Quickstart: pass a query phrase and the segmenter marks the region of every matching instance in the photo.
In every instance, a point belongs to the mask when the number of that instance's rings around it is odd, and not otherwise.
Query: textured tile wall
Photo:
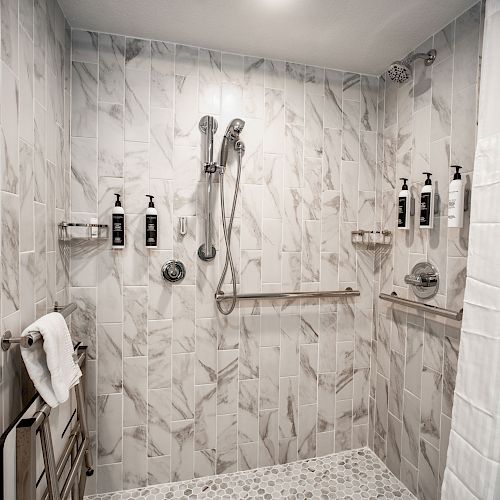
[[[479,65],[482,25],[481,4],[477,4],[417,48],[416,52],[425,52],[433,47],[438,51],[435,64],[427,68],[420,62],[415,63],[414,76],[410,81],[399,86],[382,76],[379,98],[379,140],[381,183],[377,187],[377,221],[384,227],[397,232],[393,247],[376,255],[375,275],[376,289],[386,293],[394,291],[404,298],[415,298],[403,279],[416,262],[428,260],[437,265],[440,275],[440,292],[430,303],[455,310],[462,309],[466,272],[469,214],[465,216],[464,229],[447,229],[448,188],[452,164],[462,165],[466,182],[470,189],[475,146]],[[377,339],[373,343],[371,382],[369,443],[395,474],[421,499],[432,500],[438,498],[445,465],[459,346],[459,324],[413,310],[390,306],[387,302],[377,301]],[[410,231],[396,230],[396,198],[401,186],[400,177],[409,177],[412,195],[418,199],[424,178],[423,171],[432,172],[435,187],[441,198],[441,207],[432,230],[420,230],[413,220]]]
[[[51,310],[55,300],[65,304],[68,297],[68,259],[65,247],[58,244],[56,226],[69,212],[69,132],[70,32],[61,9],[55,0],[1,0],[0,5],[1,27],[1,78],[0,119],[2,134],[0,147],[1,161],[0,179],[1,257],[1,305],[2,331],[10,329],[15,337],[36,318]],[[5,428],[21,408],[19,348],[13,348],[8,353],[2,352],[1,398],[3,407],[1,415],[1,430]]]
[[[72,219],[87,220],[94,216],[109,224],[114,192],[122,193],[126,215],[126,249],[118,251],[94,243],[71,246],[71,295],[80,307],[73,320],[73,334],[91,344],[91,357],[89,374],[90,424],[96,444],[97,477],[88,491],[106,491],[257,467],[358,447],[367,444],[370,350],[373,325],[373,254],[351,247],[350,230],[374,227],[378,78],[161,42],[73,30],[72,69]],[[243,135],[246,151],[232,243],[241,291],[312,290],[352,287],[361,289],[361,297],[350,301],[243,303],[229,318],[217,314],[213,296],[224,254],[217,207],[215,229],[219,259],[203,264],[196,256],[204,225],[204,179],[201,173],[199,118],[205,114],[213,114],[219,122],[217,149],[228,121],[237,116],[247,121]],[[147,193],[155,194],[159,217],[159,248],[148,252],[144,247],[144,217]],[[168,285],[160,278],[160,266],[171,257],[182,259],[188,272],[182,284]],[[226,176],[226,205],[231,200],[235,173],[234,161]],[[177,232],[179,216],[187,217],[188,231],[183,238]]]

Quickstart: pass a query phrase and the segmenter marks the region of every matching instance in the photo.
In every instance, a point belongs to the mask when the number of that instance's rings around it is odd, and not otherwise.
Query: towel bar
[[[38,332],[29,332],[28,335],[21,337],[12,337],[11,331],[7,330],[3,335],[1,339],[1,347],[3,351],[8,351],[12,344],[19,344],[23,347],[28,348],[41,339],[41,334]],[[64,306],[60,306],[56,301],[53,310],[54,312],[58,312],[62,314],[64,318],[67,318],[71,313],[75,311],[77,307],[75,303],[70,303]]]

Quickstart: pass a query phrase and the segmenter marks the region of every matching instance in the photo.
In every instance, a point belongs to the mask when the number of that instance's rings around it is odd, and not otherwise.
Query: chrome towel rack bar
[[[399,297],[394,292],[391,295],[383,293],[378,294],[380,299],[395,303],[399,305],[410,307],[430,313],[438,315],[452,320],[461,321],[463,313],[463,308],[459,312],[455,311],[407,299]]]
[[[40,332],[29,332],[28,335],[21,337],[12,337],[11,331],[7,330],[4,334],[1,339],[1,347],[3,351],[8,351],[12,344],[20,344],[22,347],[29,348],[38,341],[42,338]],[[67,318],[71,313],[75,311],[77,307],[75,303],[70,303],[64,306],[60,306],[57,302],[54,305],[53,311],[58,312],[62,314],[64,318]]]
[[[293,299],[325,298],[342,298],[358,296],[360,295],[360,291],[349,287],[344,290],[317,291],[301,292],[282,292],[260,293],[251,293],[237,294],[236,296],[237,300],[258,300]],[[226,300],[232,300],[232,294],[225,294],[222,292],[215,295],[216,301],[220,302]]]

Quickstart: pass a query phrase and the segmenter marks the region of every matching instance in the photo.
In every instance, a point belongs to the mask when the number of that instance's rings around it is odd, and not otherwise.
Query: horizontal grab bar
[[[404,306],[410,307],[441,316],[458,321],[462,321],[463,309],[459,311],[455,311],[407,299],[401,298],[396,295],[391,295],[383,293],[380,293],[379,296],[380,299],[395,303]]]
[[[319,298],[340,298],[360,295],[360,291],[347,288],[345,290],[323,291],[297,292],[281,292],[237,294],[235,299],[240,300],[265,299],[296,299]],[[220,302],[226,300],[232,300],[232,294],[225,294],[222,292],[215,295],[216,301]]]
[[[2,350],[7,351],[12,344],[20,344],[22,347],[29,348],[34,344],[39,341],[42,337],[40,333],[36,331],[30,332],[25,336],[19,337],[12,337],[11,331],[6,331],[3,336],[1,340],[1,346]],[[65,306],[60,306],[55,302],[53,312],[58,312],[63,315],[64,318],[67,318],[71,313],[75,311],[77,307],[75,303],[70,303]]]

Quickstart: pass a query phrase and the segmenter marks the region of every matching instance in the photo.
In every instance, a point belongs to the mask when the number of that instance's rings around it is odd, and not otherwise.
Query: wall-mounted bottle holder
[[[81,240],[98,241],[107,240],[109,236],[109,227],[107,224],[87,223],[81,223],[61,222],[58,226],[58,236],[61,241]]]
[[[361,245],[365,246],[368,248],[374,248],[377,246],[388,246],[392,244],[392,232],[388,230],[377,231],[361,230],[351,231],[351,240],[352,244]]]
[[[438,293],[439,287],[439,274],[437,268],[429,262],[420,262],[414,266],[410,274],[404,277],[404,282],[410,285],[414,294],[421,299],[428,299],[433,297]]]

